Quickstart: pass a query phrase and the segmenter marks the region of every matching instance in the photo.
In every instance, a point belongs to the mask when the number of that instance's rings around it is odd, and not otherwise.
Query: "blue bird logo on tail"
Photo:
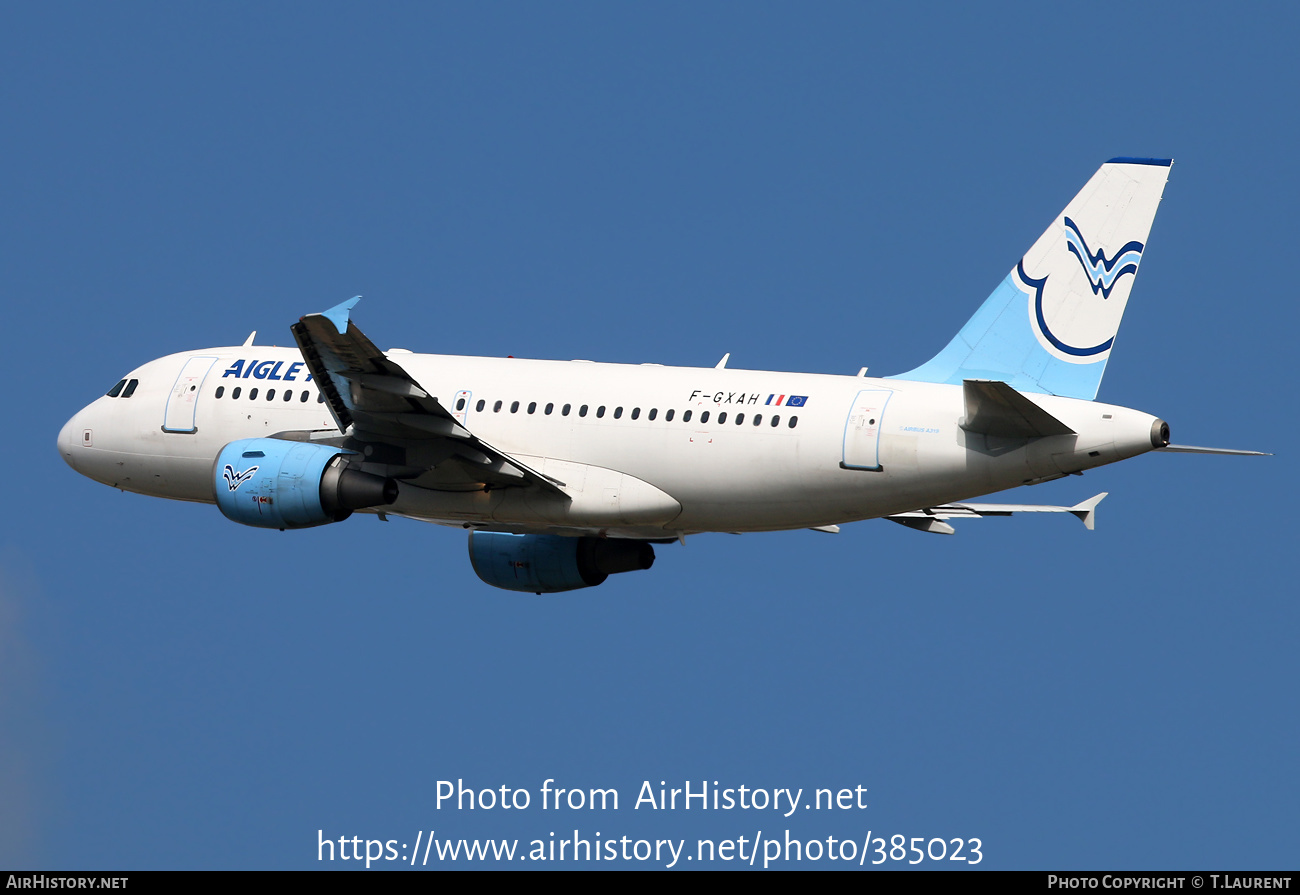
[[[1064,220],[1068,250],[1076,256],[1089,280],[1093,294],[1101,294],[1104,299],[1108,299],[1118,280],[1124,274],[1136,274],[1144,247],[1143,243],[1131,240],[1118,250],[1113,258],[1107,259],[1103,250],[1099,249],[1095,254],[1091,252],[1077,225],[1067,216]]]

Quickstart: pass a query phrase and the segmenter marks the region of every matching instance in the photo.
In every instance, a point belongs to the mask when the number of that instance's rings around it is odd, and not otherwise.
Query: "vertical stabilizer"
[[[968,379],[1000,379],[1018,390],[1094,400],[1133,285],[1172,161],[1167,159],[1116,158],[1106,161],[941,353],[919,368],[890,378],[956,384]]]

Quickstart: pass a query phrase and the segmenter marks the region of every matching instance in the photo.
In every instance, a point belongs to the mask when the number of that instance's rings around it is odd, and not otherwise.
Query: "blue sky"
[[[1144,5],[923,7],[759,4],[151,5],[10,6],[0,14],[0,112],[6,125],[0,252],[10,325],[9,508],[0,542],[0,865],[60,868],[316,868],[318,834],[410,842],[418,829],[452,838],[566,835],[728,839],[746,835],[979,837],[988,868],[1257,868],[1295,865],[1298,724],[1294,548],[1294,347],[1296,12],[1289,6]],[[114,492],[67,469],[53,447],[61,423],[135,366],[166,353],[243,341],[285,344],[296,318],[362,293],[355,319],[382,349],[711,366],[728,351],[732,367],[883,375],[913,368],[944,345],[1102,161],[1117,154],[1176,158],[1100,398],[1163,416],[1178,442],[1277,451],[1266,460],[1156,454],[1002,498],[1069,505],[1105,489],[1095,533],[1059,517],[974,521],[946,539],[871,520],[826,534],[711,535],[661,550],[653,571],[545,599],[493,590],[474,578],[459,531],[367,517],[287,535],[238,527],[213,509]],[[642,781],[776,788],[868,787],[868,809],[783,818],[770,812],[633,810]],[[435,807],[438,780],[538,791],[548,777],[565,787],[619,789],[618,812],[469,812]]]

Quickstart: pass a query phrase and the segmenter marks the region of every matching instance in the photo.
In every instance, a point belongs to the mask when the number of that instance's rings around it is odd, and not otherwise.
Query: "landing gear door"
[[[217,359],[211,356],[195,356],[187,360],[179,375],[167,400],[162,428],[163,432],[192,434],[197,431],[196,422],[196,406],[202,382]]]
[[[846,421],[843,440],[842,468],[876,471],[882,469],[879,459],[879,436],[886,407],[893,390],[885,389],[860,390],[855,398]]]

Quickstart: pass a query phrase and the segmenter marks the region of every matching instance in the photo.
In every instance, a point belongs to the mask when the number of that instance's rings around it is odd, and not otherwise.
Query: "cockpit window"
[[[115,386],[107,392],[107,396],[117,398],[128,381],[124,379],[118,382]]]
[[[133,395],[139,383],[139,379],[130,379],[122,393],[122,398],[128,398]]]

